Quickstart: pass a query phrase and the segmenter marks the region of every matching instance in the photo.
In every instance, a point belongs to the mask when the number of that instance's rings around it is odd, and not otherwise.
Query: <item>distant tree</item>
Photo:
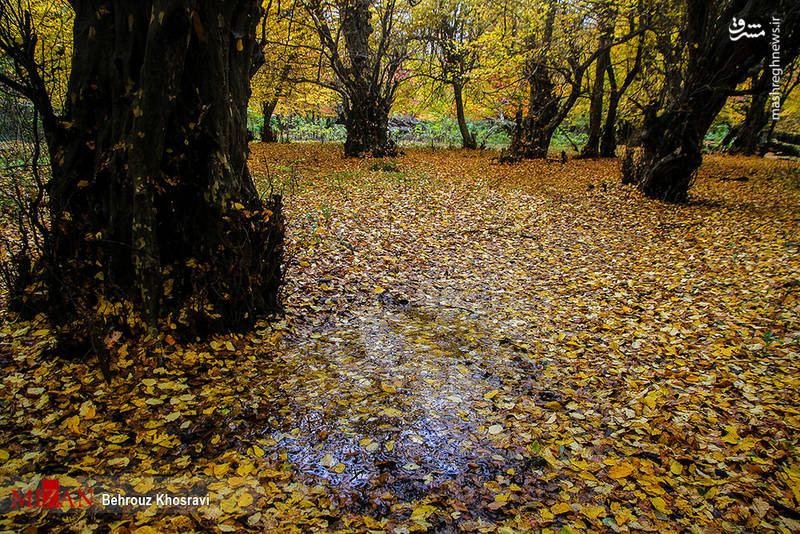
[[[603,122],[603,108],[605,77],[607,72],[611,66],[611,49],[610,45],[613,41],[617,11],[615,3],[608,1],[596,3],[599,36],[598,45],[599,53],[596,60],[594,78],[590,98],[589,123],[589,136],[581,152],[581,157],[590,158],[598,157],[600,151],[600,144]]]
[[[566,119],[576,102],[584,93],[584,82],[588,68],[609,49],[633,38],[640,30],[612,39],[608,30],[604,28],[602,32],[588,30],[591,26],[588,21],[596,16],[589,4],[564,2],[557,0],[549,0],[545,5],[545,14],[535,12],[527,15],[531,21],[521,46],[521,53],[525,58],[523,64],[523,76],[528,92],[527,112],[524,117],[520,110],[517,115],[509,152],[511,159],[530,158],[545,158],[553,135],[560,124]],[[591,47],[596,37],[598,41],[597,46]]]
[[[643,54],[645,49],[645,35],[641,34],[637,37],[633,58],[627,57],[619,62],[627,65],[622,83],[618,83],[615,62],[610,58],[606,63],[606,72],[610,88],[605,120],[600,141],[600,157],[615,157],[617,148],[617,125],[619,105],[623,97],[641,72]],[[631,32],[635,32],[637,28],[631,16],[629,28]]]
[[[92,2],[71,0],[74,12],[73,53],[66,102],[60,114],[55,110],[38,61],[39,36],[24,2],[0,3],[0,52],[14,65],[13,74],[0,73],[0,84],[31,99],[40,115],[53,171],[48,187],[49,231],[37,271],[46,292],[50,318],[61,323],[75,340],[96,342],[113,326],[144,327],[153,336],[161,320],[175,329],[230,328],[253,322],[257,315],[277,309],[283,238],[280,197],[261,200],[247,168],[247,102],[250,94],[249,81],[259,64],[260,49],[254,36],[261,12],[260,1],[199,2],[174,0]]]
[[[479,67],[479,40],[490,25],[484,18],[485,13],[473,1],[461,0],[434,0],[429,4],[420,5],[418,25],[420,38],[424,46],[419,51],[418,70],[436,83],[451,87],[456,110],[456,117],[462,139],[462,148],[477,149],[477,143],[474,134],[470,131],[466,122],[464,99],[464,89],[470,81],[472,73]]]
[[[702,161],[702,142],[710,126],[730,95],[736,93],[738,85],[754,74],[767,56],[771,56],[773,51],[770,45],[771,19],[765,14],[781,13],[781,27],[792,30],[800,20],[800,6],[795,2],[776,0],[766,2],[751,0],[734,0],[710,2],[703,0],[685,0],[685,19],[681,24],[680,43],[669,53],[685,55],[687,61],[679,62],[680,76],[668,76],[666,82],[666,105],[660,113],[653,109],[651,113],[646,114],[641,134],[642,146],[637,164],[626,167],[622,181],[635,184],[643,193],[652,198],[675,202],[685,201],[695,173]],[[750,23],[760,23],[766,31],[764,37],[731,39],[729,29],[734,16]],[[783,42],[780,48],[785,54],[787,43]]]
[[[401,13],[396,0],[301,0],[318,35],[320,51],[333,74],[333,80],[329,81],[319,77],[313,81],[342,95],[342,108],[347,135],[344,150],[346,156],[371,155],[377,157],[397,154],[396,144],[388,136],[388,119],[397,88],[402,79],[399,69],[408,55],[407,36],[402,30],[402,23],[408,19],[407,13]]]
[[[784,47],[781,56],[781,80],[775,89],[773,83],[773,70],[770,66],[771,57],[765,58],[760,72],[752,75],[750,89],[751,95],[744,120],[734,128],[733,139],[729,148],[729,153],[750,156],[757,154],[761,147],[766,147],[769,143],[769,137],[764,130],[773,130],[767,127],[774,124],[778,120],[772,120],[772,112],[773,94],[777,97],[780,107],[797,84],[799,80],[792,75],[797,67],[797,52],[800,47],[786,45],[792,37],[791,32],[783,40]]]

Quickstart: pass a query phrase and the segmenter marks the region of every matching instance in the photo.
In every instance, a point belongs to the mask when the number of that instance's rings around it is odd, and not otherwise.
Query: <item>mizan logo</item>
[[[56,509],[63,509],[64,505],[68,503],[70,508],[93,507],[94,489],[89,490],[88,495],[79,489],[72,493],[66,489],[63,493],[60,490],[59,480],[55,479],[43,479],[41,489],[36,490],[32,490],[22,493],[16,489],[12,490],[11,505],[11,509],[37,508]]]

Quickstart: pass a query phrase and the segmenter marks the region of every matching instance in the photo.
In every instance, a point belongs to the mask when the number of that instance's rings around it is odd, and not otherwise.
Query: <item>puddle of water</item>
[[[259,410],[251,422],[252,439],[286,454],[299,476],[322,480],[343,492],[390,491],[396,498],[412,500],[449,481],[461,481],[469,477],[493,478],[522,459],[509,457],[510,451],[498,447],[486,435],[487,416],[498,408],[483,396],[509,382],[518,382],[525,372],[513,359],[513,350],[497,340],[460,312],[419,307],[407,308],[377,306],[359,311],[351,318],[339,318],[332,328],[283,346],[279,360],[268,363],[253,388],[262,392]]]

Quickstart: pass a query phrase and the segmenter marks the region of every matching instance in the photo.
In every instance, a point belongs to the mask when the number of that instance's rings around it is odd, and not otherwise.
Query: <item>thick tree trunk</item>
[[[270,100],[262,103],[262,118],[263,122],[260,131],[260,138],[262,142],[268,143],[277,142],[277,137],[271,125],[271,121],[273,113],[277,105],[278,99],[275,97]]]
[[[152,331],[160,319],[173,328],[233,328],[252,322],[257,315],[278,309],[283,233],[280,197],[261,202],[247,168],[247,107],[254,54],[261,53],[252,37],[261,11],[258,1],[202,2],[159,0],[134,2],[108,1],[100,11],[93,2],[75,1],[74,54],[65,114],[47,134],[54,176],[49,184],[51,233],[42,265],[49,296],[51,316],[71,323],[68,330],[78,338],[101,323],[122,325],[133,330],[146,325]]]
[[[462,148],[469,149],[477,149],[477,144],[474,135],[470,132],[466,122],[463,100],[463,86],[458,83],[453,83],[454,96],[456,107],[457,120],[461,136],[462,136]]]
[[[599,148],[602,130],[602,118],[605,74],[607,69],[610,64],[610,44],[613,39],[613,26],[610,34],[608,30],[604,31],[599,40],[599,49],[604,51],[599,56],[596,62],[595,75],[590,101],[589,124],[589,134],[588,139],[581,153],[581,157],[586,158],[596,158],[599,154]]]
[[[368,96],[362,99],[345,103],[344,109],[346,131],[347,135],[344,147],[345,157],[358,157],[365,156],[380,157],[397,155],[397,148],[395,143],[388,135],[388,120],[390,104],[377,98]]]
[[[544,33],[536,56],[529,59],[525,67],[529,91],[529,98],[527,114],[524,118],[518,112],[509,150],[510,154],[509,159],[515,160],[522,159],[546,158],[552,137],[558,125],[561,121],[558,96],[555,92],[555,87],[546,64],[548,50],[551,43],[557,8],[557,2],[551,2],[548,9]]]
[[[553,92],[555,87],[544,65],[538,65],[533,68],[528,80],[530,91],[528,109],[528,115],[523,118],[518,114],[510,146],[510,152],[514,158],[521,159],[546,158],[552,138],[558,123],[556,119],[559,113],[558,99]]]
[[[672,202],[685,202],[688,197],[688,191],[694,180],[696,172],[702,162],[702,141],[713,120],[724,105],[727,95],[710,88],[696,91],[685,106],[678,104],[672,106],[645,126],[646,130],[642,139],[642,159],[635,181],[639,190],[649,197]]]
[[[764,40],[752,39],[730,40],[727,18],[714,11],[720,8],[701,0],[688,0],[687,19],[685,33],[689,56],[683,83],[671,90],[667,106],[663,113],[647,117],[643,126],[642,147],[638,164],[629,166],[623,176],[623,181],[637,184],[638,189],[651,198],[674,202],[687,201],[689,188],[702,161],[702,142],[713,120],[737,85],[747,78],[752,68],[762,61],[770,49]],[[761,18],[760,13],[767,12],[768,7],[753,0],[735,0],[725,8],[746,20],[761,21],[765,29],[770,27],[767,20]],[[791,20],[783,20],[787,28]]]

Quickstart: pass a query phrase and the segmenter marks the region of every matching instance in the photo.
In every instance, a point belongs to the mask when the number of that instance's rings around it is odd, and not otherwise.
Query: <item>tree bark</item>
[[[474,135],[470,132],[466,122],[463,99],[463,86],[457,82],[453,84],[454,96],[456,107],[457,120],[461,136],[462,136],[462,148],[467,149],[477,149],[477,144]]]
[[[344,149],[345,157],[357,157],[368,155],[375,157],[393,156],[397,154],[396,144],[388,136],[388,123],[390,104],[378,98],[365,97],[354,102],[345,102],[344,109],[345,117],[346,139]]]
[[[720,8],[701,0],[688,0],[687,18],[685,36],[689,57],[682,84],[673,86],[666,108],[660,115],[653,114],[645,119],[642,137],[642,148],[638,164],[630,167],[623,177],[623,181],[635,184],[647,197],[673,202],[685,202],[688,198],[688,192],[702,160],[702,142],[712,122],[738,84],[745,80],[756,65],[762,61],[770,49],[766,45],[766,38],[731,41],[728,31],[729,12],[747,20],[760,21],[766,29],[769,21],[758,14],[771,11],[754,0],[737,0],[725,5],[725,13],[717,12]],[[784,19],[783,24],[789,27],[792,21]]]
[[[247,106],[254,54],[261,53],[253,37],[261,9],[258,1],[200,2],[185,0],[123,1],[108,1],[102,11],[92,2],[74,1],[74,54],[66,109],[47,135],[53,170],[49,186],[51,229],[41,271],[48,289],[51,316],[71,323],[69,330],[79,338],[92,321],[111,322],[131,330],[146,326],[152,332],[159,322],[180,330],[235,328],[252,322],[258,315],[279,309],[283,232],[280,196],[261,202],[247,167]]]
[[[271,119],[278,102],[278,97],[273,97],[268,101],[262,102],[262,118],[263,122],[260,131],[260,138],[262,142],[268,143],[277,142],[277,137],[271,125]]]
[[[738,126],[736,134],[729,149],[729,153],[750,156],[757,154],[760,143],[760,133],[768,124],[769,118],[766,106],[769,99],[772,79],[772,72],[768,65],[766,60],[761,76],[753,77],[753,94],[743,122]]]
[[[557,5],[552,1],[549,6],[542,40],[539,46],[536,55],[528,60],[525,65],[527,82],[529,89],[529,98],[527,115],[523,118],[521,112],[517,114],[515,127],[513,132],[509,150],[512,159],[523,159],[546,158],[553,133],[557,127],[556,119],[559,114],[559,107],[558,96],[554,94],[555,86],[552,80],[546,64],[548,51],[552,40]]]
[[[609,96],[607,113],[602,136],[600,142],[600,157],[616,157],[617,144],[616,125],[618,109],[621,95],[612,89]]]
[[[602,118],[605,76],[607,69],[611,62],[610,53],[610,44],[613,39],[613,25],[610,29],[606,28],[600,36],[598,48],[602,51],[598,57],[595,67],[595,77],[590,99],[589,126],[589,135],[586,143],[581,153],[581,157],[586,158],[596,158],[600,152],[600,142],[603,122]]]

